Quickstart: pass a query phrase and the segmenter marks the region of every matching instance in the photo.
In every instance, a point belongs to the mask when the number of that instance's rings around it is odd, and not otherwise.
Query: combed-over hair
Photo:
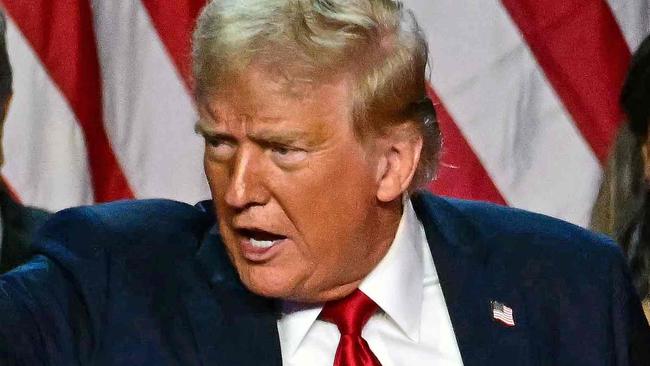
[[[423,149],[411,189],[432,180],[435,171],[440,142],[440,135],[434,108],[426,93],[426,71],[428,52],[426,40],[411,11],[404,9],[401,2],[390,0],[215,0],[206,5],[199,19],[193,38],[193,68],[195,95],[199,102],[239,75],[253,62],[258,62],[291,81],[318,82],[344,74],[353,76],[353,118],[356,135],[362,140],[373,134],[387,133],[390,127],[406,124],[412,125],[423,138]]]

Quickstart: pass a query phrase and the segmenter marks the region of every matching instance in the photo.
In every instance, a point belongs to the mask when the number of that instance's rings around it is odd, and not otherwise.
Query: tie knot
[[[362,329],[371,316],[376,312],[378,307],[375,302],[361,291],[357,289],[346,297],[326,303],[321,312],[321,318],[326,321],[333,323],[337,326],[342,335],[360,335]]]

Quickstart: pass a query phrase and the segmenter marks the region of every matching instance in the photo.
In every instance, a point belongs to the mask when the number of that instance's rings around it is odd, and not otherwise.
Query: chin
[[[252,292],[263,297],[283,299],[293,299],[296,295],[297,282],[295,277],[285,274],[279,273],[270,268],[253,268],[259,266],[246,266],[250,268],[243,268],[239,273],[242,283]]]

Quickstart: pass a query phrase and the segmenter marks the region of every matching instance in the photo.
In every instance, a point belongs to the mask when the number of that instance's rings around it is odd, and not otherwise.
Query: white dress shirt
[[[422,225],[416,216],[410,200],[405,200],[404,211],[394,240],[387,254],[360,284],[359,289],[375,301],[381,310],[370,319],[363,329],[362,335],[383,366],[415,366],[422,365],[455,366],[462,365],[462,361],[437,274]],[[287,302],[278,324],[282,356],[284,366],[332,366],[340,335],[336,325],[318,319],[323,304],[305,305]]]

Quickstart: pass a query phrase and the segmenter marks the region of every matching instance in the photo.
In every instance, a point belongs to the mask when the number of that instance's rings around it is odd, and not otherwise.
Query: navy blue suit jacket
[[[191,206],[171,201],[153,200],[118,203],[66,210],[56,215],[41,231],[35,244],[39,254],[25,265],[0,277],[0,365],[282,365],[274,301],[257,296],[244,289],[223,250],[208,203]],[[444,199],[421,193],[414,196],[414,206],[426,232],[461,353],[465,365],[649,365],[650,331],[627,273],[625,263],[617,247],[606,238],[548,217],[492,205]],[[491,301],[498,301],[512,308],[516,325],[511,328],[493,319]]]

